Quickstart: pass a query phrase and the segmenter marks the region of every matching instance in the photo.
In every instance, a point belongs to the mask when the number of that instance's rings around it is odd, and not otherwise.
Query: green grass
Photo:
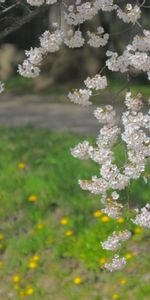
[[[93,212],[100,208],[100,199],[81,190],[76,182],[80,178],[86,179],[99,172],[97,165],[89,161],[79,161],[71,156],[69,149],[85,138],[69,134],[52,133],[47,130],[34,130],[30,128],[16,130],[6,129],[0,129],[0,219],[0,233],[5,237],[0,244],[0,294],[1,299],[9,300],[12,293],[14,300],[25,298],[37,300],[95,300],[112,299],[112,295],[119,294],[119,299],[126,300],[148,300],[150,292],[149,281],[149,268],[150,258],[148,254],[149,244],[147,230],[135,235],[135,225],[128,224],[128,220],[124,223],[120,224],[113,220],[104,223],[102,217],[94,218]],[[100,259],[108,259],[112,255],[101,249],[100,244],[113,230],[126,228],[126,223],[133,233],[133,237],[120,252],[124,255],[131,252],[132,256],[124,271],[112,275],[101,269]],[[141,206],[149,201],[149,186],[145,184],[142,177],[138,182],[131,185],[129,193],[131,206],[138,202]],[[35,254],[39,255],[40,259],[35,269],[29,269],[28,265],[31,258]],[[123,148],[116,146],[116,156],[118,161],[123,160]],[[22,280],[15,287],[12,278],[13,274],[18,274]],[[34,294],[29,296],[23,294],[27,286],[34,288]],[[81,277],[83,283],[76,286],[73,279],[77,276]],[[28,197],[33,194],[37,195],[37,199],[34,203],[28,202]],[[23,171],[18,168],[19,162],[23,162],[27,165]],[[61,218],[67,218],[68,222],[65,226],[60,224]],[[126,279],[127,283],[123,287],[120,283],[120,279]],[[70,237],[65,236],[67,231],[73,232]],[[127,194],[123,193],[122,197],[125,202]],[[94,138],[86,137],[92,142]]]

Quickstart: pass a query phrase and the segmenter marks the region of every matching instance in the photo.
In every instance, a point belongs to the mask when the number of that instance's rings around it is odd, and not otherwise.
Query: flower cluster
[[[72,91],[74,92],[70,92],[68,95],[68,99],[69,98],[71,102],[73,102],[77,104],[79,104],[83,106],[88,106],[92,104],[89,100],[92,93],[91,92],[89,89],[81,89],[77,90],[78,89],[74,90]]]
[[[107,80],[106,76],[102,76],[98,74],[96,75],[94,75],[96,76],[92,78],[88,77],[84,82],[87,88],[92,89],[98,90],[103,89],[105,89],[107,86]]]
[[[103,195],[103,199],[102,197],[101,201],[104,205],[105,203],[105,208],[102,209],[102,212],[106,214],[111,218],[115,219],[119,219],[122,215],[123,209],[123,205],[117,202],[118,201],[113,201],[106,199],[106,195]]]
[[[87,141],[82,142],[84,143],[80,143],[72,149],[71,148],[71,153],[73,156],[82,160],[90,158],[89,157],[89,148],[90,150],[89,142]]]
[[[101,242],[102,247],[103,249],[112,251],[117,250],[121,248],[121,242],[127,241],[131,236],[131,232],[127,230],[124,231],[114,232],[113,232],[112,236],[109,236],[107,240],[103,242]]]
[[[76,30],[73,34],[73,32],[71,29],[68,33],[68,37],[65,37],[64,40],[65,45],[66,45],[70,48],[78,48],[83,46],[85,41],[85,40],[82,35],[82,32],[80,30]]]
[[[32,6],[40,6],[44,4],[44,3],[49,4],[54,4],[58,1],[56,0],[45,0],[47,1],[43,0],[26,0],[28,4],[30,4]]]
[[[84,23],[87,19],[88,20],[92,19],[95,14],[96,14],[96,10],[95,9],[90,2],[81,3],[81,1],[76,1],[76,4],[74,5],[69,5],[67,9],[67,13],[66,11],[65,14],[64,14],[66,22],[70,25],[76,25]]]
[[[123,209],[123,205],[117,202],[119,198],[119,195],[116,190],[122,190],[129,186],[131,180],[138,179],[145,170],[146,158],[150,156],[150,139],[147,134],[147,130],[150,130],[150,114],[145,114],[140,111],[143,107],[142,95],[138,93],[135,97],[128,91],[125,96],[125,102],[127,110],[123,112],[121,119],[123,127],[122,129],[115,125],[116,117],[116,113],[111,105],[100,107],[94,110],[94,115],[100,123],[105,125],[101,129],[96,142],[97,146],[95,147],[91,145],[86,141],[81,143],[71,150],[72,155],[80,159],[86,159],[90,158],[100,165],[100,177],[94,176],[89,180],[79,180],[79,184],[81,188],[95,194],[101,194],[101,202],[106,206],[101,210],[113,218],[118,219],[121,217]],[[113,151],[113,147],[117,141],[119,136],[126,144],[127,160],[120,169],[115,162]],[[111,196],[109,196],[109,189],[113,190]]]
[[[128,72],[132,72],[134,69],[134,72],[147,72],[147,74],[149,74],[150,68],[150,58],[149,54],[150,48],[150,31],[146,30],[143,30],[143,34],[142,36],[136,35],[133,39],[132,43],[126,46],[126,48],[120,57],[117,52],[107,51],[106,54],[109,58],[106,60],[106,64],[108,68],[112,71],[118,71],[122,73]]]
[[[48,30],[44,32],[40,38],[40,40],[41,46],[44,52],[47,53],[47,52],[50,53],[57,52],[60,48],[61,45],[63,41],[63,31],[58,29],[57,29],[52,33],[49,31]]]
[[[133,8],[132,4],[127,4],[125,8],[125,10],[123,10],[119,8],[117,10],[117,16],[121,19],[126,23],[130,23],[130,22],[134,24],[141,16],[141,12],[140,7],[136,5]]]
[[[0,81],[0,94],[4,91],[5,87],[4,89],[5,84],[4,83]]]
[[[24,60],[23,64],[18,66],[18,70],[19,74],[25,77],[33,78],[36,77],[40,74],[40,70],[39,66],[40,66],[43,59],[43,56],[48,53],[53,53],[59,50],[63,40],[63,33],[61,30],[57,29],[52,33],[49,31],[48,30],[43,33],[40,38],[40,44],[41,44],[39,48],[32,48],[29,50],[24,52],[26,53],[27,58],[28,59]]]
[[[132,219],[133,223],[135,223],[137,225],[141,226],[142,227],[146,227],[144,228],[150,229],[150,204],[147,204],[146,206],[142,208],[140,213],[138,214],[137,215],[133,221]]]
[[[123,257],[120,258],[119,255],[115,255],[112,260],[113,261],[104,264],[103,267],[105,269],[111,272],[118,270],[121,270],[126,264],[126,259]]]
[[[107,43],[109,38],[109,34],[108,33],[104,33],[104,29],[100,26],[101,27],[98,27],[96,32],[92,32],[88,31],[87,32],[89,39],[87,43],[92,47],[99,48],[101,46],[105,46]]]
[[[107,79],[105,76],[101,76],[98,74],[91,78],[88,77],[84,82],[87,88],[85,89],[80,89],[78,90],[76,89],[71,92],[69,92],[68,97],[70,100],[70,101],[83,106],[88,106],[92,104],[90,100],[90,98],[92,95],[93,89],[97,90],[104,89],[106,88],[107,84]]]

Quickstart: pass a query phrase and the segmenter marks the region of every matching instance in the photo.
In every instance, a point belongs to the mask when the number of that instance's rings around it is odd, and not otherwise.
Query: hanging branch
[[[46,11],[47,7],[46,6],[42,6],[42,7],[36,9],[32,11],[28,14],[22,17],[23,18],[18,18],[15,22],[8,27],[6,28],[1,32],[0,33],[0,40],[4,39],[5,37],[21,28],[21,27],[27,23],[29,23],[33,18],[37,17],[37,16],[45,11]]]

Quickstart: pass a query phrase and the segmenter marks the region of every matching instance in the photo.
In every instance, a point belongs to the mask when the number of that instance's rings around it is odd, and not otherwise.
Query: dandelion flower
[[[39,255],[35,255],[31,258],[31,262],[32,261],[38,262],[40,260],[40,256]]]
[[[126,259],[129,260],[133,258],[133,253],[126,253],[125,256]]]
[[[93,214],[94,217],[96,218],[102,216],[103,213],[99,210],[96,210]]]
[[[102,265],[106,263],[107,259],[105,258],[100,258],[99,261],[100,264]]]
[[[65,232],[65,234],[67,237],[71,237],[73,235],[73,231],[71,230],[69,230]]]
[[[32,194],[28,197],[28,201],[33,203],[37,201],[38,197],[36,196],[38,195]]]
[[[38,223],[36,226],[37,230],[38,228],[39,230],[44,228],[46,226],[42,223]]]
[[[120,279],[120,282],[119,280],[120,285],[126,285],[127,281],[127,280],[123,278],[124,279]]]
[[[115,300],[115,299],[119,299],[119,294],[116,293],[112,295],[112,299]]]
[[[101,219],[102,222],[109,222],[110,220],[111,219],[107,216],[103,216]]]
[[[63,225],[67,225],[69,222],[70,221],[66,218],[62,218],[60,221],[60,224]]]
[[[136,227],[134,230],[135,235],[136,234],[139,234],[143,232],[143,228],[139,227]]]
[[[78,276],[74,278],[74,284],[79,285],[83,282],[82,281],[81,277]]]
[[[35,269],[37,267],[37,263],[34,261],[30,261],[28,265],[29,268],[31,269]]]
[[[18,165],[18,167],[20,170],[24,170],[26,168],[26,164],[24,162],[20,162]]]
[[[34,289],[32,287],[28,287],[26,291],[27,296],[28,295],[32,295],[34,293]]]
[[[126,221],[125,220],[123,217],[119,217],[121,218],[117,219],[117,223],[122,224]]]
[[[21,279],[19,275],[15,274],[14,274],[12,278],[13,282],[15,283],[19,283]]]

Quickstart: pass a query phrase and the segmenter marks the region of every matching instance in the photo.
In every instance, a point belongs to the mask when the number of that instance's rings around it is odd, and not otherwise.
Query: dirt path
[[[53,103],[50,101],[48,96],[27,95],[23,96],[12,96],[3,94],[0,99],[0,126],[11,127],[21,127],[30,126],[36,128],[48,128],[55,131],[67,131],[82,134],[92,134],[99,130],[99,125],[93,115],[94,106],[83,108],[80,106],[72,104],[60,103]]]

